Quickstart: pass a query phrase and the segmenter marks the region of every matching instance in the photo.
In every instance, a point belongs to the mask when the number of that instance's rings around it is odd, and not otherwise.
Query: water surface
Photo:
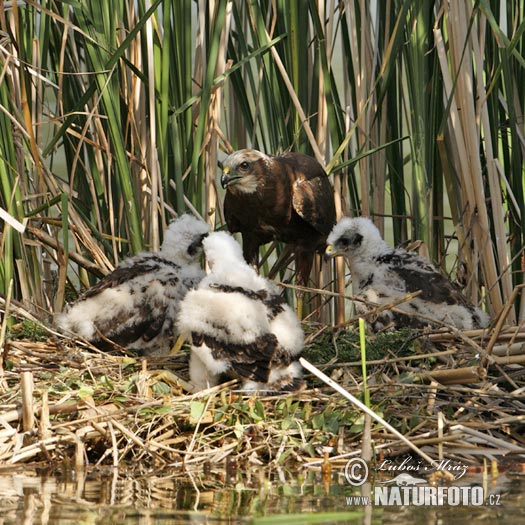
[[[523,523],[525,516],[525,476],[507,474],[485,479],[479,474],[465,476],[455,484],[463,487],[483,486],[483,490],[492,495],[492,505],[471,506],[359,505],[353,497],[361,495],[361,489],[350,486],[342,472],[334,471],[329,479],[324,480],[320,472],[293,472],[263,470],[254,466],[250,472],[215,472],[183,473],[179,470],[168,472],[127,473],[114,469],[93,470],[81,475],[47,475],[45,471],[21,471],[0,472],[0,525],[110,525],[149,525],[224,524],[243,523],[256,525],[270,523],[291,525],[331,523],[392,525],[425,523],[429,525],[453,524],[457,525]],[[365,486],[364,491],[374,488]]]

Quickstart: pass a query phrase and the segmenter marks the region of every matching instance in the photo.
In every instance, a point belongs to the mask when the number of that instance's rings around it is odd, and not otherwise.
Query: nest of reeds
[[[177,467],[184,468],[218,466],[229,463],[297,468],[341,461],[360,454],[363,446],[372,444],[377,457],[394,457],[406,454],[410,447],[382,425],[373,421],[369,431],[364,432],[364,413],[317,376],[305,373],[309,388],[301,393],[267,396],[239,392],[235,381],[194,394],[187,393],[187,348],[173,356],[147,358],[103,353],[83,342],[54,333],[18,311],[20,321],[9,329],[4,346],[2,376],[0,386],[0,462],[10,465],[43,461],[57,466],[68,465],[78,469],[90,465]],[[348,392],[360,399],[363,388],[363,369],[370,394],[370,408],[428,456],[437,459],[444,456],[469,464],[525,453],[525,331],[522,327],[470,332],[430,331],[425,332],[403,331],[366,336],[366,367],[360,358],[361,350],[357,330],[352,326],[338,331],[312,324],[305,327],[308,333],[304,357]]]

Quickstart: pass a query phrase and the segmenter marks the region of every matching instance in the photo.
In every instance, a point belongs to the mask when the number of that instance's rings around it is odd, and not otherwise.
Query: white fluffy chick
[[[413,252],[398,248],[391,249],[382,238],[379,231],[370,219],[364,217],[352,218],[347,217],[340,220],[328,237],[325,255],[329,257],[344,255],[348,262],[351,272],[353,292],[360,301],[354,302],[358,315],[363,315],[381,305],[386,305],[412,292],[422,291],[419,295],[409,301],[401,303],[393,309],[380,312],[377,317],[368,320],[375,331],[405,327],[421,328],[430,324],[434,321],[452,325],[459,329],[471,329],[487,327],[489,320],[488,315],[479,308],[470,303],[456,286],[440,273],[435,267],[422,257]]]
[[[190,379],[195,391],[214,386],[228,379],[237,378],[242,380],[242,390],[274,392],[302,390],[306,385],[301,378],[302,368],[296,359],[303,348],[304,335],[296,314],[282,299],[276,286],[261,276],[244,260],[241,247],[232,236],[223,231],[210,234],[203,242],[204,252],[211,270],[195,290],[190,291],[182,302],[178,318],[178,329],[191,342]]]
[[[144,252],[124,260],[114,270],[86,292],[64,313],[57,316],[56,323],[59,328],[82,337],[104,350],[119,347],[145,355],[167,352],[171,348],[177,335],[175,324],[180,302],[189,290],[195,287],[205,275],[200,265],[203,239],[208,235],[210,225],[186,213],[172,222],[164,233],[163,243],[159,252]]]

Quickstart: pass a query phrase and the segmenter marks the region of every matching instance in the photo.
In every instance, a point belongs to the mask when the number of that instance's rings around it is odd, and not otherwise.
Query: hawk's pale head
[[[222,187],[235,193],[254,193],[258,188],[258,182],[264,168],[264,163],[268,163],[271,159],[269,156],[257,150],[249,149],[243,149],[230,154],[223,162],[223,172],[221,178],[221,183]]]

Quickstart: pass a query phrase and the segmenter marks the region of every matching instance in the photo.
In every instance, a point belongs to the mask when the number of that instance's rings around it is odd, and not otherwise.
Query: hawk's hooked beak
[[[240,176],[230,176],[230,167],[226,165],[223,169],[223,173],[222,173],[220,181],[221,181],[221,186],[225,189],[231,184],[233,184],[241,178]]]
[[[221,185],[224,189],[227,188],[228,185],[230,181],[229,173],[230,169],[227,165],[226,167],[223,167],[223,173],[222,173],[220,181],[221,181]]]

